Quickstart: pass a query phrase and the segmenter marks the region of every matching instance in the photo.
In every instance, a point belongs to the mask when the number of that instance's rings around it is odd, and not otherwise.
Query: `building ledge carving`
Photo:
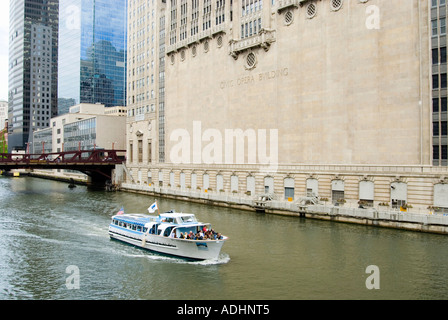
[[[250,37],[239,40],[231,40],[229,44],[230,46],[230,50],[229,54],[236,60],[238,59],[238,55],[243,52],[250,49],[260,47],[267,51],[269,50],[270,46],[275,40],[275,30],[262,29],[258,34]]]
[[[297,0],[297,1],[301,7],[303,6],[308,2],[314,1],[312,0]],[[285,1],[289,1],[287,0],[282,0]]]
[[[168,46],[166,51],[167,55],[178,52],[182,49],[187,49],[193,45],[197,44],[206,39],[211,39],[215,36],[221,33],[225,33],[225,24],[220,24],[222,25],[215,26],[207,30],[201,32],[195,35],[191,36],[184,40],[176,42],[175,44]]]
[[[284,10],[291,8],[299,8],[299,6],[303,5],[301,0],[279,0],[278,5],[277,12],[280,13]]]

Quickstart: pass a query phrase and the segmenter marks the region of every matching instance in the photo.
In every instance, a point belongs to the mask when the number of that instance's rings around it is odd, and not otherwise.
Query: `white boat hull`
[[[169,238],[164,236],[149,234],[128,230],[110,225],[109,228],[109,234],[111,238],[125,242],[133,245],[139,247],[156,252],[179,257],[196,260],[207,260],[218,259],[221,249],[225,242],[225,240],[192,240],[173,238]]]

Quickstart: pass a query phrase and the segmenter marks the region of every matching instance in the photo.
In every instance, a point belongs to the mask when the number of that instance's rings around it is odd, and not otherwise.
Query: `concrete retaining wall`
[[[273,200],[267,202],[263,212],[270,214],[275,214],[293,216],[347,223],[351,223],[372,226],[392,228],[415,231],[443,234],[448,234],[448,215],[440,214],[427,214],[407,212],[401,212],[397,210],[393,210],[370,208],[367,209],[321,204],[302,206],[295,202]],[[219,206],[255,211],[257,208],[254,204],[254,198],[249,196],[219,192],[207,192],[192,190],[186,190],[167,188],[153,187],[145,185],[129,184],[123,183],[120,190],[146,194]]]

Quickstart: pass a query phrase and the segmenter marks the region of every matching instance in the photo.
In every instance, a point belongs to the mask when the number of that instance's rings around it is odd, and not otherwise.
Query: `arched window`
[[[343,180],[337,179],[333,180],[332,181],[332,199],[333,203],[339,202],[344,199],[344,189],[345,185]]]
[[[317,197],[318,195],[318,180],[314,178],[308,178],[306,182],[306,195],[309,197]]]
[[[182,172],[180,174],[180,185],[181,189],[185,189],[185,174],[186,173]]]
[[[163,171],[160,170],[158,174],[159,186],[162,187],[163,185]]]
[[[362,203],[369,206],[373,206],[374,198],[374,184],[372,181],[364,180],[359,182],[359,198],[360,202],[364,202]]]
[[[392,183],[391,184],[391,200],[392,208],[399,208],[403,206],[407,203],[407,184],[403,182],[394,182]]]
[[[219,173],[216,177],[217,189],[217,191],[225,190],[224,189],[223,176],[220,174]]]
[[[238,192],[239,188],[239,181],[238,176],[234,175],[232,175],[231,178],[231,192]]]
[[[246,179],[246,186],[247,184],[246,190],[248,194],[253,195],[255,194],[255,177],[253,176],[248,176]]]
[[[205,189],[209,189],[209,176],[206,172],[203,176],[203,188]]]
[[[444,212],[448,212],[448,184],[444,184],[441,183],[434,185],[434,206],[439,208]]]
[[[197,174],[195,173],[191,173],[191,189],[193,190],[197,189]]]
[[[265,193],[274,193],[274,178],[269,176],[264,178]]]

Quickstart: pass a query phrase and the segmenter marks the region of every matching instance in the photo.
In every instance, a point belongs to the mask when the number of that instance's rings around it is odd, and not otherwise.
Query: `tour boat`
[[[221,249],[228,237],[222,235],[214,231],[209,223],[198,222],[194,214],[188,213],[169,212],[161,213],[157,216],[145,214],[125,214],[122,208],[117,214],[113,216],[109,228],[109,234],[111,238],[125,242],[132,245],[167,255],[175,256],[193,260],[201,260],[218,259]],[[190,235],[186,239],[185,235]]]

